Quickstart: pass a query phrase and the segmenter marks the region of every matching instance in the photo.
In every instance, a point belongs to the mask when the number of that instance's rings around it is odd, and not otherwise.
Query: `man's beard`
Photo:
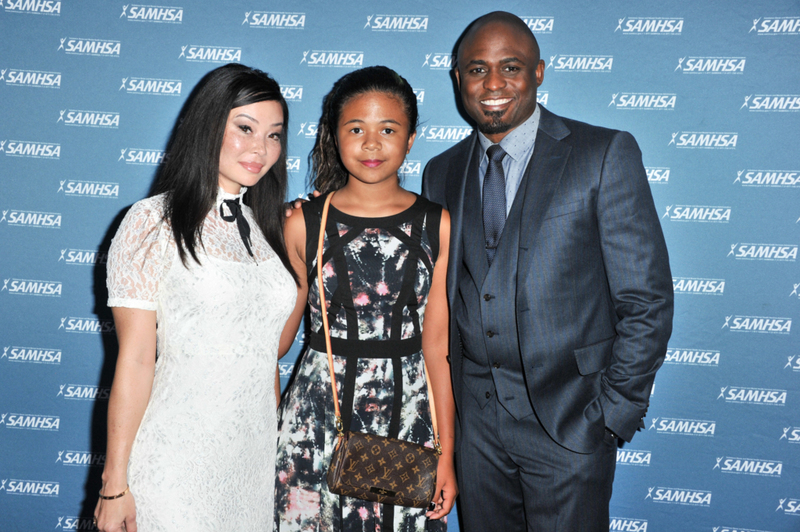
[[[508,132],[511,128],[510,124],[501,121],[506,111],[484,111],[484,117],[489,118],[489,122],[485,123],[478,123],[478,129],[485,135],[490,135]]]

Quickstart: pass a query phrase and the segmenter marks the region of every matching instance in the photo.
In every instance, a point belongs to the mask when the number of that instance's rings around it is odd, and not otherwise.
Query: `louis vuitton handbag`
[[[385,504],[419,508],[427,508],[434,497],[438,460],[441,450],[439,443],[434,399],[426,366],[425,372],[428,389],[435,448],[429,448],[407,441],[359,432],[344,431],[337,394],[322,272],[323,243],[329,206],[334,193],[330,193],[324,202],[317,252],[317,276],[322,317],[335,410],[337,441],[327,475],[328,488],[332,493]]]

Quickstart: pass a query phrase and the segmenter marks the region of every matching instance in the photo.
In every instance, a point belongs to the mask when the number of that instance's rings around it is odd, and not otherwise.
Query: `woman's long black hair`
[[[409,121],[409,135],[415,131],[418,123],[417,100],[409,83],[401,76],[391,69],[384,66],[371,66],[347,74],[334,83],[333,87],[323,100],[322,115],[318,124],[316,141],[310,157],[310,180],[313,187],[322,193],[343,188],[347,182],[349,175],[339,156],[336,135],[338,124],[344,105],[354,97],[370,92],[379,92],[397,98],[402,105]]]
[[[286,159],[288,128],[288,108],[277,83],[267,73],[239,64],[228,64],[209,72],[194,89],[173,134],[155,192],[166,194],[165,218],[170,222],[182,264],[186,265],[189,256],[199,264],[196,248],[202,245],[202,231],[204,218],[214,206],[218,191],[220,153],[227,121],[231,109],[263,101],[278,101],[283,109],[283,129],[280,157],[257,184],[249,188],[243,199],[251,208],[258,227],[285,267],[297,282],[297,277],[290,263],[283,238],[284,206],[287,189]]]

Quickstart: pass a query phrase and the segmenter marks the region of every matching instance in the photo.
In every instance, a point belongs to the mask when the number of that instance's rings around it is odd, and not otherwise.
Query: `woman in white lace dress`
[[[109,404],[107,456],[100,499],[95,512],[98,529],[109,532],[204,531],[257,531],[272,530],[277,392],[277,352],[287,350],[293,337],[281,334],[287,319],[296,306],[297,285],[282,239],[283,208],[286,190],[286,131],[288,112],[277,83],[264,73],[241,65],[227,65],[210,72],[196,88],[179,121],[159,183],[158,194],[133,205],[113,239],[108,262],[109,305],[112,309],[120,347]]]

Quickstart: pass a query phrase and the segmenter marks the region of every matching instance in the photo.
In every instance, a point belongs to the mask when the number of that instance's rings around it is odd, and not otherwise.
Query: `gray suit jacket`
[[[515,314],[506,318],[516,320],[525,377],[534,412],[552,439],[575,452],[592,453],[600,443],[606,426],[626,441],[642,426],[655,374],[663,362],[672,325],[673,291],[667,251],[638,146],[630,134],[558,117],[542,107],[534,152],[526,172],[527,184],[519,234],[519,254],[516,275]],[[467,175],[478,137],[475,133],[430,161],[423,172],[423,195],[451,211],[450,255],[447,288],[452,317],[459,301],[457,288],[463,265],[463,238],[482,238],[462,232],[464,216],[482,216],[464,209],[464,192],[467,179],[477,179],[477,175]],[[454,319],[450,324],[450,350],[456,406],[460,405],[463,390],[461,342]]]

